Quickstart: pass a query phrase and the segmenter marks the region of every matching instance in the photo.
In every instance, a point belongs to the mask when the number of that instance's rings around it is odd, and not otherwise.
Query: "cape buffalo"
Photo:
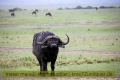
[[[36,16],[36,11],[34,11],[33,10],[32,15],[35,14]]]
[[[52,17],[52,15],[49,11],[49,13],[46,13],[46,17],[47,15]]]
[[[67,45],[69,43],[69,39],[68,35],[66,35],[67,37],[67,41],[65,42],[62,41],[58,36],[54,35],[54,33],[48,31],[44,32],[40,32],[35,34],[33,38],[33,45],[32,43],[33,49],[32,51],[33,53],[36,57],[40,65],[40,71],[47,71],[47,62],[51,62],[51,70],[54,71],[55,67],[56,66],[54,66],[56,61],[59,50],[59,46],[60,47],[64,48],[66,44]]]
[[[13,13],[11,13],[11,16],[15,16],[15,14]]]

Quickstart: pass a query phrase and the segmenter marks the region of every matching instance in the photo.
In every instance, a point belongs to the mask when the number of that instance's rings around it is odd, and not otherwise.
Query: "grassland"
[[[1,11],[0,14],[0,68],[1,74],[3,70],[34,70],[38,71],[39,67],[38,62],[35,57],[32,53],[32,43],[33,35],[38,32],[45,31],[51,31],[53,32],[63,40],[64,40],[65,42],[66,38],[65,34],[68,34],[70,38],[70,42],[66,47],[65,49],[60,49],[60,50],[57,61],[56,62],[56,71],[66,70],[77,70],[75,71],[82,70],[113,70],[117,71],[117,77],[120,76],[120,67],[119,69],[120,63],[120,13],[120,9],[104,9],[102,10],[97,10],[99,11],[93,10],[60,10],[62,11],[55,10],[49,11],[52,13],[53,17],[46,17],[45,14],[48,11],[40,11],[36,14],[38,15],[33,15],[32,16],[31,11],[16,11],[15,13],[15,17],[11,17],[9,12],[5,11]],[[48,69],[50,72],[50,64],[48,64]]]

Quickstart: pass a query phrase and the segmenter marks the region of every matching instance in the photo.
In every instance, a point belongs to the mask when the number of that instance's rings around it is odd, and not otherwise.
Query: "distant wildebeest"
[[[47,15],[52,17],[52,15],[49,11],[47,14],[46,12],[46,17]]]
[[[48,31],[44,32],[40,32],[35,34],[33,38],[33,45],[32,43],[33,49],[32,51],[33,53],[36,57],[40,65],[40,71],[47,71],[47,62],[51,62],[51,69],[53,72],[55,68],[55,64],[59,50],[59,46],[60,47],[64,48],[66,44],[67,45],[69,42],[69,38],[67,34],[66,37],[67,35],[67,40],[68,41],[64,42],[57,36],[53,33]]]
[[[35,14],[36,16],[36,11],[34,11],[33,10],[32,15]]]
[[[96,7],[96,10],[98,10],[98,7]]]
[[[38,9],[36,9],[35,12],[38,12]]]
[[[11,16],[15,16],[15,14],[13,13],[11,13]]]

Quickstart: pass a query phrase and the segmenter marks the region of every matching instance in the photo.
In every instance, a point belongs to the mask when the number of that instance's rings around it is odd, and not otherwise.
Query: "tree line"
[[[120,8],[120,5],[119,7],[113,6],[106,6],[94,7],[91,6],[83,7],[79,5],[74,8],[68,8],[70,7],[63,8],[61,7],[56,10],[67,10],[80,9],[93,9],[97,8],[102,9],[107,9],[111,8],[109,9],[114,8]]]
[[[27,9],[23,9],[16,7],[12,9],[8,9],[10,10],[19,11],[27,11]]]

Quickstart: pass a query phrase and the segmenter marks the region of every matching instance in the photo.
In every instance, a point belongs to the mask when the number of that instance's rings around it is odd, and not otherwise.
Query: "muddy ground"
[[[120,78],[59,78],[53,79],[55,78],[49,79],[50,78],[46,79],[34,78],[29,79],[25,78],[7,78],[5,79],[1,78],[0,80],[120,80]]]

